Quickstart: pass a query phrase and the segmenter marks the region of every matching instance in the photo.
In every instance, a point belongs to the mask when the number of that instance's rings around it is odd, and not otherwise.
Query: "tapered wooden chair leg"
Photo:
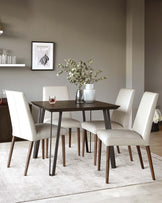
[[[46,158],[48,158],[48,137],[46,140]]]
[[[148,157],[150,168],[151,173],[153,181],[154,179],[155,181],[155,175],[153,166],[151,154],[150,147],[148,146],[146,146],[146,149]]]
[[[131,151],[131,146],[128,146],[129,155],[130,157],[130,161],[133,161],[132,150]]]
[[[65,135],[62,135],[62,152],[63,164],[64,168],[66,165],[65,152]]]
[[[42,139],[42,159],[44,159],[45,158],[44,153],[45,149],[44,151],[44,139]]]
[[[77,128],[77,133],[78,145],[78,156],[80,156],[80,128]]]
[[[119,146],[116,146],[118,154],[119,152],[120,154],[120,150]]]
[[[84,157],[84,153],[85,139],[85,132],[86,132],[83,128],[82,137],[82,157]]]
[[[97,138],[98,140],[97,135],[96,133],[94,136],[94,165],[96,165],[97,157]]]
[[[29,150],[27,158],[26,166],[25,169],[24,176],[27,176],[27,173],[29,164],[32,151],[33,146],[33,142],[34,141],[30,142]]]
[[[98,171],[100,171],[101,161],[101,154],[102,142],[99,138],[98,141],[99,139],[98,146]]]
[[[69,128],[69,148],[71,148],[71,128]]]
[[[12,155],[13,150],[15,141],[15,137],[13,136],[12,138],[12,142],[11,143],[9,156],[8,161],[7,167],[11,167],[10,166]]]
[[[136,146],[138,153],[140,161],[141,167],[143,170],[144,168],[144,166],[141,152],[140,147],[141,146]]]
[[[107,185],[109,182],[109,164],[110,152],[110,148],[111,147],[107,146],[106,151],[106,181]]]

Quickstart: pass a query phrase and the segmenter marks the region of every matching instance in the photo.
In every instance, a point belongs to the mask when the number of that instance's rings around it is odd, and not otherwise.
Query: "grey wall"
[[[56,43],[55,64],[62,63],[64,59],[71,57],[77,60],[86,60],[92,57],[96,58],[94,67],[97,69],[99,68],[103,70],[104,74],[108,76],[107,80],[101,81],[95,84],[95,87],[97,91],[97,99],[112,102],[114,102],[120,88],[125,87],[125,23],[126,5],[125,0],[54,0],[1,0],[0,5],[0,21],[4,23],[4,33],[0,38],[0,49],[6,49],[10,51],[10,53],[17,56],[17,62],[26,64],[27,68],[0,68],[0,89],[11,89],[24,91],[29,100],[40,100],[42,97],[42,87],[45,85],[68,85],[70,88],[71,99],[75,97],[76,88],[74,85],[70,85],[64,76],[56,77],[56,71],[39,71],[35,72],[30,70],[31,66],[31,41],[52,41]]]
[[[146,22],[145,31],[146,29],[145,36],[145,40],[146,38],[145,45],[145,90],[152,91],[160,93],[159,98],[158,104],[161,110],[162,110],[162,28],[161,24],[162,14],[162,1],[160,0],[147,0],[146,3]]]
[[[144,37],[144,21],[145,17],[144,13],[145,9],[145,0],[127,0],[127,16],[126,37],[126,87],[135,89],[135,94],[133,106],[132,110],[133,114],[133,120],[134,118],[137,110],[142,96],[144,92],[144,72],[145,68],[144,61],[145,60],[144,53],[145,42]]]

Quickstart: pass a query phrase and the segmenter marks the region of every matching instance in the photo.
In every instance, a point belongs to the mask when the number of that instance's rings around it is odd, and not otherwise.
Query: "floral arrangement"
[[[83,61],[79,61],[78,63],[72,59],[65,59],[65,65],[63,64],[58,64],[57,68],[58,68],[57,76],[61,75],[64,72],[68,73],[67,74],[67,78],[71,84],[72,83],[75,84],[80,90],[82,86],[86,84],[92,84],[100,80],[106,79],[108,78],[104,76],[102,77],[100,76],[101,70],[99,70],[95,72],[93,67],[92,69],[91,65],[93,64],[94,60],[95,59],[91,59],[87,61],[87,63]]]

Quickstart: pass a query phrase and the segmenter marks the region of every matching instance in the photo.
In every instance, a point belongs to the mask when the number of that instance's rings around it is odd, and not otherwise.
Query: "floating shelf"
[[[25,67],[25,64],[0,64],[0,67]]]

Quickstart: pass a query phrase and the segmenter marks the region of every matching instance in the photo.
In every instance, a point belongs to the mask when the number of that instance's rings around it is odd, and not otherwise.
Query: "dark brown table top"
[[[71,111],[94,110],[101,110],[108,109],[108,110],[112,109],[116,109],[120,106],[112,104],[99,101],[95,101],[92,103],[90,103],[76,104],[74,100],[68,100],[66,101],[56,101],[56,103],[54,104],[49,104],[49,102],[47,101],[32,101],[31,103],[39,107],[51,112]]]

